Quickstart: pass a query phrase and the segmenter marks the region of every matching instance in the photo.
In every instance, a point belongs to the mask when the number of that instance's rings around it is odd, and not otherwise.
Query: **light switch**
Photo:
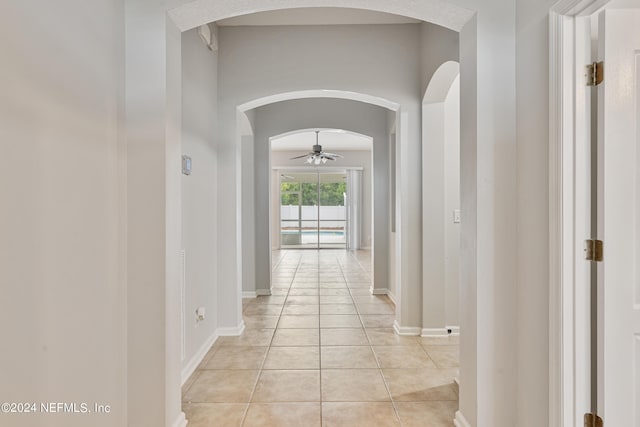
[[[461,221],[461,212],[459,209],[455,209],[453,212],[453,222],[456,223],[460,223]]]

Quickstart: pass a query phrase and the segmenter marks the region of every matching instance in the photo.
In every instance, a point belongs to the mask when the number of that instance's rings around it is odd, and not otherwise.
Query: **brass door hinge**
[[[584,417],[584,427],[603,427],[603,422],[602,418],[597,415],[598,414],[590,413],[586,413]]]
[[[584,247],[585,255],[585,259],[596,262],[603,262],[603,242],[600,240],[591,239],[585,241],[585,249]]]
[[[595,62],[587,66],[587,86],[596,86],[603,82],[604,76],[604,65],[602,61],[600,62]]]

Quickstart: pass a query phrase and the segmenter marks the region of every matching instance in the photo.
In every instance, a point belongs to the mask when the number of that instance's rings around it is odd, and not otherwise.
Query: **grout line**
[[[366,337],[369,343],[370,350],[374,356],[379,373],[383,381],[385,388],[387,392],[395,414],[399,424],[402,426],[402,422],[397,408],[396,403],[390,391],[390,388],[386,379],[383,373],[381,365],[379,360],[374,350],[368,333],[361,316],[360,311],[354,299],[354,305],[358,314],[358,316]],[[353,301],[353,296],[347,282],[347,286],[352,299]],[[344,275],[344,271],[342,271],[343,277],[345,277],[345,283],[347,278]],[[360,268],[364,270],[361,265],[360,264]]]
[[[291,282],[287,291],[287,295],[285,296],[285,300],[283,304],[274,329],[274,333],[272,335],[266,350],[265,356],[258,371],[257,377],[249,397],[249,401],[243,413],[241,420],[240,426],[243,426],[246,420],[247,414],[252,401],[259,382],[261,378],[270,350],[282,316],[282,313],[286,304],[293,281],[296,275],[301,263],[302,256],[300,256],[298,263]],[[287,252],[282,258],[286,257],[289,253]]]

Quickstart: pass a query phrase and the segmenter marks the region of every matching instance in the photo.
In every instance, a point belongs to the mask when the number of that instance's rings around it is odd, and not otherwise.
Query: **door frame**
[[[341,248],[333,248],[321,247],[322,243],[320,240],[320,224],[321,220],[320,215],[320,209],[322,206],[320,200],[320,177],[322,174],[341,173],[345,173],[349,170],[362,170],[362,167],[352,167],[348,168],[336,167],[318,167],[314,167],[289,169],[285,167],[275,167],[271,169],[279,174],[282,171],[287,171],[294,174],[316,174],[318,189],[318,199],[317,212],[318,218],[316,227],[318,234],[318,241],[315,247],[291,247],[283,248],[281,238],[279,249],[291,249],[295,250],[308,249],[316,250],[325,249],[343,249]],[[302,216],[302,187],[300,187],[299,193],[299,224],[303,223]],[[280,209],[282,205],[282,189],[281,185],[282,181],[278,178],[278,193],[279,197],[278,204]],[[344,231],[345,237],[345,244],[344,249],[348,249],[347,228],[348,230],[348,217],[345,217],[345,227]],[[280,210],[275,210],[277,212],[278,222],[281,228]],[[270,227],[273,227],[274,223],[270,221]],[[273,230],[270,230],[270,235],[273,235]],[[299,225],[300,232],[302,230],[301,225]]]
[[[365,169],[361,166],[342,166],[338,167],[328,166],[324,166],[320,168],[314,167],[313,170],[297,166],[272,166],[272,171],[276,173],[277,177],[283,171],[293,173],[317,173],[318,175],[322,173],[338,173],[345,172],[349,170],[361,170]],[[274,216],[273,221],[269,220],[270,228],[269,236],[273,236],[273,226],[277,223],[279,228],[281,222],[280,217],[280,210],[271,204],[276,200],[270,196],[270,204],[269,211],[273,213]],[[279,177],[277,182],[271,182],[270,186],[272,192],[274,191],[273,184],[277,185],[278,201],[278,208],[280,207],[281,201],[281,190],[280,181]],[[299,249],[323,249],[319,246],[321,242],[318,242],[318,246],[314,248],[296,248]],[[346,233],[348,217],[345,221],[345,239],[347,239]],[[345,249],[348,249],[348,241],[345,241]],[[278,249],[283,249],[281,240]],[[319,219],[318,221],[318,228],[319,226]]]
[[[581,148],[577,142],[587,123],[581,119],[578,94],[576,90],[580,76],[577,71],[584,56],[580,50],[586,39],[576,30],[579,18],[588,16],[606,5],[611,0],[560,0],[550,9],[549,20],[549,246],[549,427],[557,427],[582,425],[582,420],[575,417],[581,407],[590,406],[589,379],[584,367],[590,366],[588,344],[584,338],[589,334],[588,323],[577,321],[588,307],[584,307],[589,301],[584,299],[580,285],[584,279],[577,262],[582,256],[582,248],[578,242],[589,237],[579,230],[589,213],[584,210],[584,203],[576,203],[584,200],[585,172],[580,163],[575,161]]]

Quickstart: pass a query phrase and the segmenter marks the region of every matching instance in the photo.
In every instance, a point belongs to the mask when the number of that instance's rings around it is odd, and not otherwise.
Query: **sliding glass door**
[[[280,194],[281,248],[345,248],[346,212],[345,213],[346,182],[345,173],[307,172],[301,173],[288,171],[281,174]]]
[[[319,196],[320,200],[319,219],[319,248],[346,248],[346,239],[345,235],[346,227],[346,212],[345,208],[346,192],[346,178],[345,173],[319,173]]]

